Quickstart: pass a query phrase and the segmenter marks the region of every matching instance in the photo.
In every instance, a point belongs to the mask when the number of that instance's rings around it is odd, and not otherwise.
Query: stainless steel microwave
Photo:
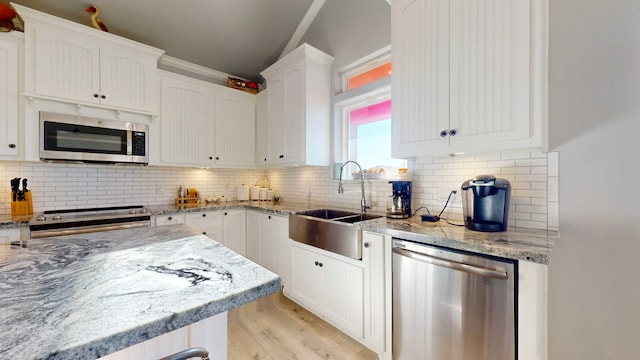
[[[42,160],[59,160],[106,163],[119,163],[148,164],[148,125],[123,121],[100,119],[88,117],[44,112],[40,112],[39,128],[40,128],[39,155]]]

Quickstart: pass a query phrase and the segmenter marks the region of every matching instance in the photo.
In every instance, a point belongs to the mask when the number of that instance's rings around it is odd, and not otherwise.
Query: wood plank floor
[[[285,297],[281,292],[228,311],[228,360],[235,360],[281,360],[344,359],[363,360],[378,359],[376,354],[327,323]]]

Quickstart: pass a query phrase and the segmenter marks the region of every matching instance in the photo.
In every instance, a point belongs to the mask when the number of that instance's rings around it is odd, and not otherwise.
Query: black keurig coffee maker
[[[473,230],[487,232],[505,231],[507,229],[511,187],[508,180],[496,177],[492,175],[480,175],[464,182],[461,187],[463,204],[463,214],[466,228]]]

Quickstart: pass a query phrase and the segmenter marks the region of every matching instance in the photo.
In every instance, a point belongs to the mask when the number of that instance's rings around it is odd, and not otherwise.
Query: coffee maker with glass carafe
[[[411,216],[411,181],[389,181],[392,186],[392,193],[387,208],[387,212],[386,216],[389,218],[404,219]]]

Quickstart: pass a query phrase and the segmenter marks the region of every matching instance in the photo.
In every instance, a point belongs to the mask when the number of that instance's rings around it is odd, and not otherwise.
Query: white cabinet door
[[[185,222],[185,215],[183,214],[173,214],[169,215],[159,215],[155,216],[155,226],[166,226],[171,225],[184,224]]]
[[[21,233],[20,229],[4,229],[0,231],[0,248],[4,247],[8,249],[11,245],[11,242],[21,240]],[[0,252],[0,262],[2,262],[12,256],[12,253],[9,251]]]
[[[136,48],[112,44],[86,34],[43,26],[35,26],[35,54],[32,58],[35,62],[35,94],[84,103],[99,104],[119,109],[156,113],[157,79],[156,69],[158,55],[151,55]]]
[[[224,234],[224,216],[222,212],[201,212],[188,214],[185,217],[185,224],[193,229],[222,244],[225,245]]]
[[[284,81],[280,75],[269,80],[269,88],[267,109],[268,113],[267,128],[267,142],[268,156],[266,161],[267,165],[274,165],[284,162],[285,143],[285,124],[284,120],[285,108],[285,92]]]
[[[286,163],[303,163],[305,154],[303,149],[304,135],[304,124],[306,120],[304,111],[305,109],[304,105],[305,98],[304,63],[300,62],[293,65],[282,74],[282,78],[284,83],[284,101],[285,99],[283,122],[283,134],[284,139],[283,144],[284,147],[281,162]]]
[[[364,272],[363,268],[331,256],[327,256],[311,247],[291,241],[290,251],[291,265],[291,289],[288,295],[293,299],[355,338],[362,339],[363,335],[363,296]]]
[[[324,307],[323,311],[327,319],[351,335],[359,339],[363,338],[363,301],[364,271],[362,267],[353,265],[349,263],[332,258],[327,257],[321,260],[322,268],[325,273],[325,282]]]
[[[161,114],[158,125],[154,124],[154,128],[159,125],[159,143],[155,146],[160,152],[159,164],[183,166],[213,166],[214,140],[215,93],[212,86],[207,84],[168,73],[162,71],[160,80],[161,86]]]
[[[158,80],[157,75],[157,58],[133,48],[122,47],[110,44],[100,47],[100,104],[116,108],[137,110],[157,113]]]
[[[93,41],[82,34],[43,26],[34,26],[35,47],[33,57],[35,64],[35,94],[85,103],[100,104],[100,49],[99,42]],[[29,58],[29,46],[25,55]]]
[[[392,154],[397,157],[476,151],[490,151],[523,147],[543,147],[545,143],[540,109],[534,112],[531,104],[538,104],[543,86],[535,85],[534,79],[544,79],[541,68],[542,64],[536,60],[543,51],[542,40],[544,32],[541,27],[543,12],[536,10],[538,0],[519,0],[504,2],[479,2],[471,0],[401,0],[392,3],[393,87],[393,109]]]
[[[224,245],[242,256],[246,256],[247,251],[246,248],[246,225],[245,210],[227,210],[223,212],[223,233]]]
[[[266,163],[270,165],[281,166],[304,165],[330,165],[330,100],[331,94],[330,79],[330,68],[333,58],[306,44],[303,44],[261,73],[266,78],[269,91],[267,100],[268,126],[268,155]]]
[[[222,88],[216,90],[215,121],[215,165],[219,167],[255,167],[255,128],[256,124],[255,115],[255,106],[256,96],[251,94],[236,90],[230,89]]]
[[[320,266],[321,262],[320,257],[315,253],[297,246],[293,242],[290,248],[291,276],[289,296],[307,308],[316,312],[320,312],[323,307],[325,290],[325,274]]]
[[[261,230],[259,225],[260,223],[261,213],[254,211],[246,210],[246,257],[252,261],[261,265],[259,257],[260,251],[259,252]]]
[[[529,137],[530,109],[531,2],[536,0],[520,0],[501,2],[479,2],[475,0],[456,0],[450,2],[450,59],[450,130],[457,130],[456,136],[449,136],[452,147],[461,149],[465,146],[477,144],[485,144],[507,140],[525,139]]]
[[[288,217],[269,214],[257,211],[247,211],[246,229],[247,247],[246,253],[248,258],[280,276],[285,291],[287,293],[290,279],[288,223]]]
[[[21,236],[21,232],[20,229],[2,229],[4,230],[0,230],[0,244],[8,244],[12,242],[13,241],[19,241]]]
[[[261,214],[259,227],[260,229],[259,264],[279,275],[281,278],[283,286],[287,286],[289,282],[289,247],[288,224],[288,217],[279,216],[268,214]]]
[[[18,106],[19,100],[18,95],[19,89],[18,78],[18,74],[20,70],[18,63],[18,43],[15,41],[0,39],[0,74],[3,80],[0,83],[0,155],[5,156],[18,156],[18,136],[19,117]]]
[[[268,138],[268,131],[269,127],[268,120],[268,88],[256,94],[256,153],[255,157],[257,166],[264,167],[267,165],[267,161],[269,157]]]
[[[449,147],[448,138],[440,136],[440,132],[449,130],[449,51],[448,26],[449,0],[403,0],[392,3],[392,39],[393,51],[392,102],[392,152],[395,157],[409,157],[428,151]]]
[[[363,232],[363,256],[362,261],[365,268],[364,277],[364,339],[370,348],[380,353],[386,350],[385,342],[386,322],[385,279],[385,262],[384,235],[367,232]]]

